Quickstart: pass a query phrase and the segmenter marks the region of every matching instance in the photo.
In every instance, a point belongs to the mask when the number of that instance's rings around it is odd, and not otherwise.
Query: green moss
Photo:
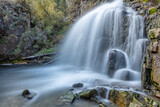
[[[27,63],[28,60],[25,60],[25,61],[20,58],[18,58],[14,60],[9,60],[9,59],[2,62],[0,62],[0,64],[4,64],[8,63],[17,64]]]
[[[157,8],[152,8],[154,9],[151,9],[149,13],[150,15],[154,14],[157,10]]]
[[[139,105],[139,106],[143,106],[144,105],[140,102],[134,97],[133,96],[133,101],[131,102],[133,102]]]
[[[152,39],[155,38],[155,33],[152,31],[151,31],[149,36],[151,40]]]
[[[158,85],[159,84],[153,81],[152,83],[156,88]]]
[[[27,63],[28,60],[24,60],[26,61],[19,59],[16,60],[14,60],[10,62],[16,64],[17,63],[18,64],[23,63]]]
[[[143,2],[148,2],[148,0],[143,0]]]

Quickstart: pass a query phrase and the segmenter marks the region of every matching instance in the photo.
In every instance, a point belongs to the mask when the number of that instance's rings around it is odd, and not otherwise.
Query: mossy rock
[[[92,89],[92,90],[83,91],[79,93],[80,98],[86,99],[90,99],[93,98],[98,95],[98,93],[96,89]]]
[[[154,28],[153,30],[152,28],[149,32],[149,36],[150,40],[155,39],[160,39],[160,28]]]
[[[99,104],[99,107],[106,107],[102,104]]]
[[[67,92],[59,98],[56,104],[59,105],[68,104],[72,104],[74,101],[76,97],[75,96],[71,90],[70,90]]]

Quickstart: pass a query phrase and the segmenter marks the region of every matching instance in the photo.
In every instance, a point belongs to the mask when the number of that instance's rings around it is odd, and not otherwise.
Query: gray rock
[[[26,89],[26,90],[23,91],[22,94],[23,97],[29,99],[27,100],[31,100],[36,94],[32,93],[30,93],[30,91]]]
[[[83,87],[83,84],[81,83],[75,83],[77,84],[73,84],[72,87],[75,88],[79,88]]]
[[[69,90],[69,91],[65,93],[65,94],[60,97],[56,103],[56,105],[70,104],[72,104],[74,101],[76,97],[75,96],[71,90]]]

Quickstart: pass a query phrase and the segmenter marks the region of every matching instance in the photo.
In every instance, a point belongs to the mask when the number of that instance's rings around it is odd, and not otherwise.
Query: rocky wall
[[[160,37],[160,8],[159,1],[155,2],[157,1],[152,2],[151,0],[150,1],[146,0],[136,0],[128,2],[128,0],[126,4],[126,5],[131,7],[137,11],[138,13],[139,14],[144,16],[145,20],[145,34],[144,36],[149,39],[149,42],[145,45],[149,48],[147,48],[145,57],[143,63],[142,80],[142,86],[144,90],[147,90],[157,97],[160,97],[160,50]]]
[[[72,21],[72,22],[76,21],[77,18],[83,15],[91,9],[95,8],[96,6],[101,4],[105,2],[111,1],[113,0],[66,0],[66,2],[68,6],[67,10],[66,10],[68,17],[68,19]]]

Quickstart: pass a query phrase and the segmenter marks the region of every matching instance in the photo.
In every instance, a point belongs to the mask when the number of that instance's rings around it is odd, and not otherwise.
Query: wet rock
[[[30,94],[29,90],[25,89],[27,90],[25,90],[22,92],[22,96],[25,96]]]
[[[135,103],[131,102],[129,106],[130,107],[142,107],[142,106]]]
[[[68,104],[72,104],[74,101],[76,97],[75,96],[71,90],[67,92],[62,96],[60,97],[56,103],[58,105]]]
[[[125,56],[121,51],[117,50],[110,50],[109,55],[109,59],[108,70],[108,74],[112,77],[115,71],[119,69],[124,68],[128,65],[127,64]]]
[[[22,93],[22,96],[30,100],[31,99],[36,95],[32,93],[30,93],[30,91],[26,89],[26,91],[25,89]]]
[[[109,99],[114,103],[121,107],[128,107],[131,101],[132,101],[132,97],[130,93],[123,91],[121,91],[111,90],[109,95]]]
[[[151,85],[151,91],[154,96],[155,94],[155,96],[160,98],[160,92],[158,84],[154,83]]]
[[[145,96],[134,92],[128,91],[115,90],[111,90],[109,94],[109,99],[114,103],[121,107],[154,107],[154,105],[159,105],[155,107],[158,107],[160,105],[157,101],[153,100],[155,99],[148,96]]]
[[[158,103],[154,101],[153,104],[154,107],[158,107],[160,105]]]
[[[105,101],[95,97],[96,98],[91,98],[91,101],[95,102],[99,104],[99,107],[109,107],[108,103],[105,103]],[[109,103],[115,106],[112,107],[117,107],[117,106],[112,103]]]
[[[90,99],[98,95],[98,93],[96,89],[92,89],[92,90],[83,91],[79,93],[80,98],[86,99]]]
[[[153,40],[153,42],[152,40],[149,47],[149,51],[153,53],[156,53],[158,50],[158,41],[157,40]]]
[[[75,83],[77,84],[73,84],[72,87],[75,88],[82,88],[83,86],[83,84],[81,83]]]
[[[106,98],[107,89],[102,87],[98,89],[99,93],[102,98]]]
[[[104,105],[100,104],[99,103],[99,107],[106,107]]]

